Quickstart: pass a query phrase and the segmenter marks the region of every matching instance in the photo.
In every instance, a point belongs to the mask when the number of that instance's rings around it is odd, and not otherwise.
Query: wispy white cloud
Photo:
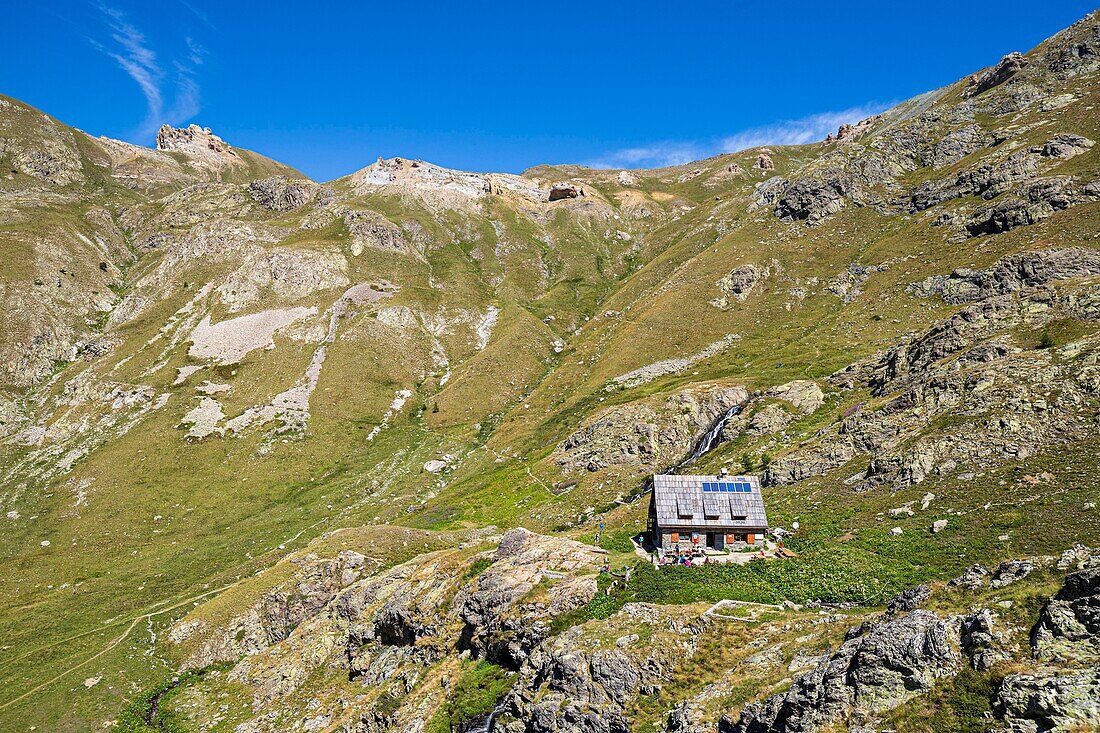
[[[841,124],[852,123],[881,112],[893,103],[869,103],[842,110],[817,113],[803,118],[781,121],[740,131],[716,140],[706,141],[666,141],[612,151],[588,162],[592,168],[656,168],[679,165],[723,153],[735,152],[764,145],[791,145],[804,144],[821,140],[830,132],[835,132]]]
[[[191,37],[188,36],[184,39],[188,49],[187,57],[195,66],[202,65],[207,54],[206,49]]]
[[[151,44],[142,31],[130,22],[122,11],[102,4],[99,8],[109,31],[109,40],[100,41],[93,38],[89,39],[94,47],[108,56],[137,84],[146,101],[147,113],[134,134],[144,142],[162,123],[180,124],[197,114],[200,108],[200,89],[195,76],[194,67],[202,64],[207,54],[206,49],[191,37],[184,38],[185,50],[181,60],[172,60],[169,68],[173,73],[167,74]],[[166,112],[166,99],[171,102]]]
[[[167,114],[165,119],[174,124],[178,121],[185,121],[195,116],[200,111],[200,89],[191,69],[182,63],[175,62],[176,76],[176,94],[172,108]]]
[[[184,7],[211,29],[213,30],[217,30],[217,28],[206,13],[204,12],[185,0],[180,0],[180,4]]]
[[[745,130],[723,138],[720,142],[718,152],[737,152],[750,148],[767,145],[793,145],[804,144],[822,140],[829,132],[836,132],[840,125],[853,123],[879,113],[891,105],[871,103],[842,110],[819,113],[795,120],[788,120]]]
[[[101,8],[108,22],[114,44],[109,47],[100,46],[138,85],[145,97],[147,105],[147,118],[143,127],[153,124],[163,117],[163,98],[160,87],[163,77],[163,72],[158,64],[156,54],[146,43],[144,35],[135,27],[126,21],[122,12],[108,7]]]
[[[707,148],[696,143],[683,141],[666,141],[643,146],[628,148],[610,152],[597,159],[587,162],[589,166],[599,168],[641,168],[662,167],[679,165],[707,156]]]

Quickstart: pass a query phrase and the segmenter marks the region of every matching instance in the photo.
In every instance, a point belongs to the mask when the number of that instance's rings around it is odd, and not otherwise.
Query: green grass
[[[125,733],[186,733],[189,729],[188,722],[168,710],[173,698],[192,685],[199,683],[211,672],[224,672],[230,670],[233,664],[223,663],[179,674],[150,687],[136,696],[119,717],[113,729]]]
[[[996,728],[996,721],[991,717],[993,697],[1000,684],[1001,678],[993,673],[978,673],[965,665],[956,676],[940,681],[930,693],[904,705],[886,716],[890,727],[902,733],[985,733]]]
[[[515,677],[502,668],[483,660],[464,664],[461,675],[453,682],[445,700],[437,711],[428,722],[426,729],[428,733],[449,733],[465,722],[490,712],[499,700],[513,685]]]

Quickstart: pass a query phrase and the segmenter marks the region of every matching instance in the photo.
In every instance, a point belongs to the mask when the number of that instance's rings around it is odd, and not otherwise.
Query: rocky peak
[[[970,82],[973,88],[973,94],[980,94],[1005,82],[1028,64],[1028,59],[1019,52],[1013,52],[1003,57],[1000,62],[980,76],[970,78]]]
[[[855,124],[842,124],[839,128],[836,134],[829,134],[826,139],[826,142],[830,142],[843,143],[853,141],[863,136],[881,117],[881,115],[874,115],[863,119]]]
[[[166,124],[159,128],[156,140],[156,148],[161,151],[179,152],[209,160],[231,161],[240,158],[235,150],[227,143],[209,129],[192,124],[185,128],[175,128]]]

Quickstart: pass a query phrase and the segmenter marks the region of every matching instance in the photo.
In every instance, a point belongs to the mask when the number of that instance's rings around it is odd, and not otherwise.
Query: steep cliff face
[[[280,704],[319,730],[340,720],[359,730],[397,729],[437,714],[459,717],[471,689],[510,695],[508,728],[618,730],[675,706],[675,730],[690,730],[699,710],[747,731],[797,718],[826,724],[860,714],[901,715],[948,686],[969,684],[967,639],[994,640],[997,624],[974,616],[961,636],[940,609],[879,624],[922,642],[898,651],[878,644],[885,630],[842,641],[839,620],[811,646],[821,665],[763,648],[754,663],[730,656],[724,669],[757,669],[753,691],[683,688],[673,658],[642,656],[643,626],[673,646],[712,642],[690,603],[716,600],[883,605],[902,588],[956,576],[965,568],[1095,544],[1100,407],[1100,216],[1099,21],[1092,15],[1035,48],[808,145],[751,149],[677,167],[636,172],[547,165],[518,175],[467,173],[404,157],[378,161],[345,178],[321,184],[198,126],[161,129],[156,150],[89,136],[17,101],[0,97],[0,540],[9,571],[0,578],[0,624],[7,629],[0,727],[97,727],[178,669],[212,687],[199,710],[221,695],[243,706],[215,714],[259,729],[285,729]],[[788,531],[798,559],[664,581],[645,574],[595,580],[605,561],[622,574],[639,559],[629,538],[644,530],[647,474],[675,466],[763,474],[770,518]],[[1092,633],[1075,597],[1053,601],[1036,632],[1035,654],[1061,665],[998,692],[1003,719],[1042,719],[1074,635]],[[842,679],[833,667],[874,655],[898,662],[873,680]],[[70,677],[91,679],[78,713],[70,713]],[[792,699],[770,699],[792,664]],[[1065,690],[1091,690],[1082,661]],[[331,682],[340,693],[313,706],[313,696]],[[924,654],[943,675],[914,672]],[[246,577],[264,591],[252,597],[237,582]],[[169,696],[186,706],[188,685]]]

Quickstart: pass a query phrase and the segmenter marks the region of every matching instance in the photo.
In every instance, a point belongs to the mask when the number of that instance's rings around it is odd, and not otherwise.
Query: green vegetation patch
[[[447,733],[457,729],[460,724],[490,713],[503,695],[509,691],[515,680],[515,676],[508,673],[503,668],[482,660],[465,665],[460,677],[452,684],[446,699],[428,723],[427,733]]]
[[[120,733],[184,733],[189,730],[187,722],[164,708],[171,698],[190,686],[199,682],[211,672],[226,672],[234,665],[230,663],[218,663],[201,669],[186,672],[148,688],[131,701],[119,717],[114,729]]]

